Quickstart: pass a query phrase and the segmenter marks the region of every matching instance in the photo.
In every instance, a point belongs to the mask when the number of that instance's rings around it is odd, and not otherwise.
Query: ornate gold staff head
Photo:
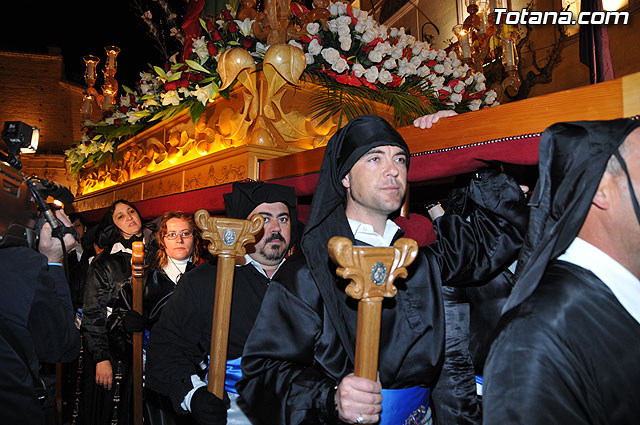
[[[328,243],[329,256],[339,266],[335,273],[342,278],[352,280],[344,291],[351,297],[358,300],[373,301],[382,301],[382,297],[394,297],[398,289],[392,284],[396,278],[408,276],[406,267],[414,261],[418,252],[418,246],[415,240],[404,238],[398,239],[392,247],[381,247],[353,246],[351,241],[344,237],[332,237]]]
[[[249,220],[235,219],[223,217],[211,217],[205,209],[197,210],[194,217],[197,225],[202,231],[203,238],[210,241],[208,251],[213,255],[244,256],[246,252],[245,245],[251,243],[255,243],[255,235],[260,232],[264,224],[264,218],[259,214],[252,215]]]

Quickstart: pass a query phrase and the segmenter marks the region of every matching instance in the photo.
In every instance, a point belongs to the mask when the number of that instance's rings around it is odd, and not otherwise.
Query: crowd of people
[[[445,209],[431,217],[435,237],[422,244],[406,278],[396,282],[397,295],[382,302],[377,380],[354,375],[359,304],[344,292],[348,282],[338,276],[327,249],[330,237],[343,236],[356,245],[389,247],[412,228],[402,228],[392,220],[405,199],[411,151],[399,133],[386,120],[370,114],[351,120],[328,141],[309,215],[303,224],[298,218],[295,188],[264,182],[236,182],[224,197],[227,218],[247,219],[259,213],[265,226],[234,267],[224,394],[221,398],[208,390],[214,300],[220,272],[191,214],[174,210],[145,222],[134,204],[120,199],[110,206],[100,223],[88,227],[81,215],[57,213],[64,226],[76,228],[77,241],[67,234],[67,261],[47,224],[42,228],[40,253],[25,247],[0,249],[11,297],[31,303],[26,311],[4,304],[0,316],[23,344],[29,360],[26,365],[3,333],[0,358],[22,371],[0,377],[0,416],[12,423],[52,424],[56,421],[37,399],[38,362],[63,362],[64,424],[132,424],[132,334],[143,332],[144,424],[422,424],[632,424],[640,417],[639,367],[635,366],[640,341],[640,210],[634,188],[640,190],[640,120],[560,123],[549,127],[541,137],[537,184],[531,192],[496,167],[480,170],[449,194]],[[132,243],[144,243],[145,264],[142,314],[132,309]],[[428,128],[453,113],[443,112],[415,120],[416,127]],[[28,296],[18,292],[18,282],[28,281]]]

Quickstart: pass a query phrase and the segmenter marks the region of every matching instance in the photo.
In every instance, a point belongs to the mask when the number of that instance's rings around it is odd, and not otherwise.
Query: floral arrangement
[[[298,39],[288,42],[304,50],[307,66],[305,74],[327,89],[317,93],[311,108],[326,118],[338,111],[347,118],[371,112],[370,100],[393,106],[397,117],[405,118],[395,124],[406,125],[408,120],[441,109],[455,109],[462,112],[496,104],[496,92],[485,90],[484,75],[473,72],[452,53],[433,49],[399,29],[389,29],[379,24],[366,12],[344,3],[329,4],[331,18],[320,22],[308,22],[302,26]],[[236,47],[246,48],[259,66],[269,46],[261,44],[253,34],[253,19],[237,20],[235,10],[223,9],[213,21],[200,19],[203,35],[194,39],[184,62],[177,62],[176,55],[163,67],[154,66],[152,70],[140,73],[140,79],[134,90],[124,87],[125,92],[113,107],[104,109],[100,122],[85,121],[86,130],[81,140],[65,152],[73,173],[77,173],[90,160],[98,164],[114,155],[119,143],[161,120],[168,120],[188,108],[192,120],[196,122],[208,104],[220,96],[229,98],[229,88],[220,91],[221,79],[217,71],[218,60],[224,51]],[[293,10],[296,15],[310,13],[298,4]]]

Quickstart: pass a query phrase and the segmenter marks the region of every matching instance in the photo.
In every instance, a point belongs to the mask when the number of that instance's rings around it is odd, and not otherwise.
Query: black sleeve
[[[205,304],[213,304],[214,282],[204,286],[197,277],[198,268],[184,275],[164,307],[159,320],[152,328],[146,350],[147,355],[146,366],[146,383],[151,389],[170,397],[177,411],[181,411],[180,405],[186,395],[192,388],[191,375],[201,372],[199,365],[205,353],[209,351],[209,339],[206,334],[211,332],[211,317],[208,317],[212,308]]]
[[[108,337],[106,333],[107,306],[111,291],[111,279],[114,278],[102,262],[103,258],[96,258],[90,265],[88,270],[83,304],[82,319],[83,341],[85,347],[90,352],[93,359],[96,363],[110,359],[110,355]]]
[[[28,327],[33,339],[35,350],[39,360],[50,363],[71,361],[78,356],[80,347],[80,336],[74,322],[74,312],[71,302],[68,284],[62,267],[46,265],[46,258],[43,257],[43,263],[40,268],[37,284],[28,320]]]
[[[322,424],[335,422],[334,387],[339,383],[314,363],[314,356],[316,337],[321,331],[321,319],[314,309],[282,285],[273,281],[268,289],[259,315],[245,346],[242,362],[243,377],[237,385],[240,394],[250,407],[251,415],[265,424]],[[311,284],[306,287],[309,291],[313,291],[315,286]]]
[[[434,253],[439,263],[443,284],[455,286],[468,286],[498,274],[514,260],[520,248],[527,229],[528,212],[524,195],[515,180],[505,174],[492,170],[483,170],[473,179],[467,191],[468,200],[472,202],[475,208],[468,220],[453,214],[447,214],[433,221],[438,240],[426,248]]]

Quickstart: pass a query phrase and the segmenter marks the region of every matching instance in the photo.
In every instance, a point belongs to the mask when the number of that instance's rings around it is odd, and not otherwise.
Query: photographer
[[[74,324],[74,315],[67,282],[61,265],[64,253],[59,239],[52,237],[51,226],[46,222],[40,231],[39,244],[39,253],[25,246],[0,247],[0,269],[3,275],[0,302],[0,396],[0,417],[5,424],[38,424],[55,423],[55,415],[52,419],[48,413],[56,414],[54,408],[47,410],[42,406],[55,406],[54,394],[45,395],[47,386],[39,376],[39,362],[51,362],[69,361],[78,356],[80,343],[79,333]],[[64,238],[65,248],[72,249],[77,243],[71,234],[66,234]],[[66,226],[72,226],[67,217],[62,211],[56,211],[56,217]]]

